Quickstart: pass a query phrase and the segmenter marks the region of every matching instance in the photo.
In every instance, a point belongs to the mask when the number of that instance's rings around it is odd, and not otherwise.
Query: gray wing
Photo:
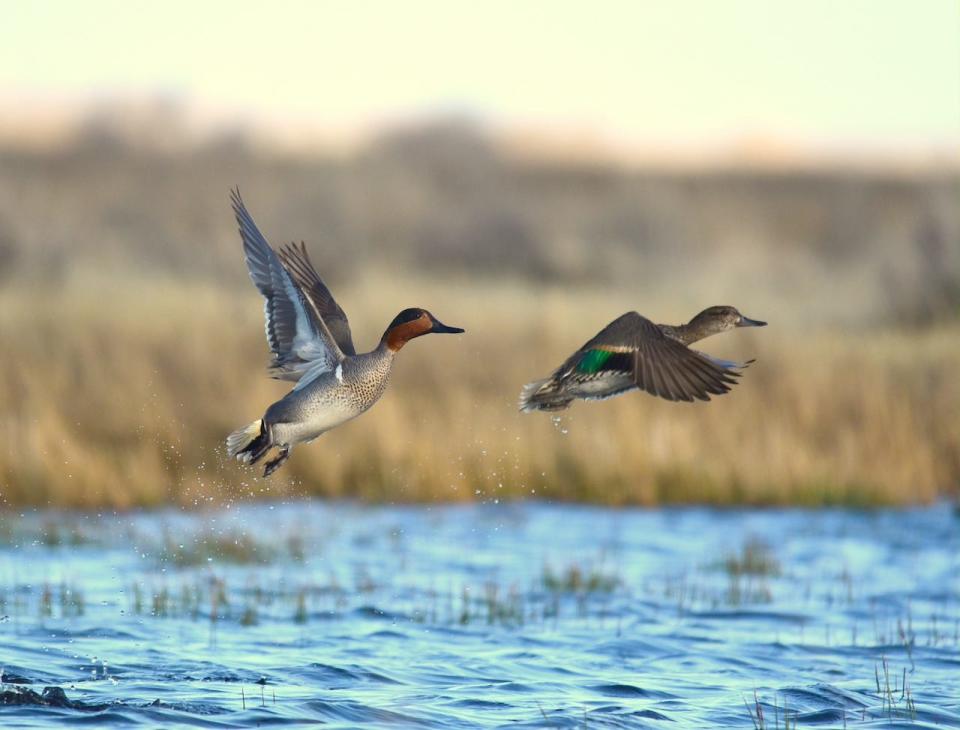
[[[616,375],[630,378],[631,384],[653,395],[674,401],[709,400],[711,394],[718,395],[728,392],[739,373],[664,335],[657,325],[636,312],[629,312],[616,319],[578,350],[556,373],[562,378],[570,378],[583,382]]]
[[[309,303],[253,221],[242,200],[238,189],[231,190],[231,199],[243,244],[246,262],[252,280],[264,298],[265,328],[267,340],[273,357],[269,370],[273,378],[296,381],[308,370],[314,375],[333,370],[343,359],[344,355],[313,306]]]
[[[350,356],[356,354],[347,315],[337,303],[310,260],[305,245],[302,241],[299,247],[292,243],[280,248],[278,255],[285,268],[292,276],[299,289],[312,303],[343,353]]]

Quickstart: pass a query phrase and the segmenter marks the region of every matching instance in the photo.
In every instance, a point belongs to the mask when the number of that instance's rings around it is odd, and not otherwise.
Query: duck
[[[348,319],[311,262],[305,243],[288,244],[275,251],[259,230],[236,188],[232,190],[230,199],[242,241],[246,264],[252,281],[264,299],[266,341],[273,356],[267,372],[275,379],[296,382],[292,390],[267,408],[262,417],[231,433],[226,440],[227,454],[250,466],[257,463],[276,447],[277,455],[265,464],[263,476],[268,477],[287,461],[295,444],[307,443],[369,410],[385,392],[396,354],[411,340],[424,335],[464,333],[464,329],[443,324],[427,310],[417,307],[404,309],[390,322],[374,350],[357,355]]]
[[[657,324],[635,311],[625,313],[611,322],[575,352],[547,378],[531,382],[522,387],[519,403],[520,412],[565,410],[575,400],[602,400],[638,389],[670,401],[709,401],[711,396],[728,393],[742,373],[754,360],[743,362],[720,359],[694,349],[690,345],[712,335],[742,327],[764,327],[766,322],[748,318],[732,306],[718,305],[703,310],[684,325]]]

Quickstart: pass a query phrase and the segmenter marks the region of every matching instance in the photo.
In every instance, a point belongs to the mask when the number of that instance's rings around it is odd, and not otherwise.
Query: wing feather
[[[565,364],[564,368],[575,367],[586,351],[593,349],[605,349],[620,352],[628,351],[632,353],[630,373],[637,387],[653,395],[669,400],[681,400],[691,402],[695,399],[709,400],[711,395],[720,395],[729,391],[739,375],[734,369],[742,364],[712,358],[666,336],[657,325],[635,312],[629,312],[613,321],[586,344]],[[626,372],[626,365],[618,370]],[[614,364],[612,357],[607,363]]]
[[[689,402],[694,400],[692,393],[694,389],[689,377],[686,372],[684,366],[684,360],[679,358],[674,358],[670,365],[664,367],[665,374],[672,383],[673,389],[673,393],[678,400]]]
[[[279,249],[279,258],[291,275],[303,294],[311,301],[342,352],[347,355],[355,355],[356,353],[347,316],[339,305],[313,265],[305,245],[302,241],[299,247],[292,243]]]
[[[243,243],[245,258],[251,278],[264,299],[265,329],[268,344],[273,355],[270,372],[274,378],[297,381],[308,369],[316,374],[334,369],[344,356],[316,308],[304,294],[257,227],[243,202],[238,189],[231,190],[231,201]]]
[[[685,361],[681,361],[677,364],[684,372],[690,386],[690,394],[694,397],[700,400],[709,400],[709,395],[711,384],[708,378],[699,372],[693,363]]]

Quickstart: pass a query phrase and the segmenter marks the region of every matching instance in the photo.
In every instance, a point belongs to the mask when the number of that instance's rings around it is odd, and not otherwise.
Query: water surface
[[[801,726],[960,727],[960,520],[948,506],[882,512],[671,509],[650,511],[535,504],[413,507],[363,507],[347,504],[298,503],[236,507],[193,514],[170,512],[137,515],[9,514],[0,522],[0,726],[25,727],[66,724],[226,727],[314,722],[343,727],[753,727],[761,712],[767,728],[787,716]]]

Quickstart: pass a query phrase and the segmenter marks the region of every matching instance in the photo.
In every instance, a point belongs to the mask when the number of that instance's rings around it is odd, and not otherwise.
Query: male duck
[[[268,371],[274,378],[298,382],[291,392],[268,408],[263,417],[231,434],[227,439],[228,454],[248,464],[257,463],[275,445],[280,453],[265,465],[264,478],[270,475],[286,461],[294,444],[309,441],[368,410],[381,397],[387,385],[395,354],[411,339],[430,333],[463,333],[463,329],[444,325],[427,311],[419,308],[404,309],[390,323],[375,350],[357,356],[347,318],[314,268],[304,245],[289,245],[275,252],[265,240],[245,207],[237,189],[230,195],[243,243],[247,266],[252,280],[265,299],[266,336],[274,358]]]
[[[563,410],[575,399],[593,400],[609,398],[638,388],[671,401],[709,400],[709,394],[719,395],[728,392],[740,373],[736,370],[746,368],[753,360],[742,363],[718,359],[688,347],[692,343],[717,333],[739,327],[765,326],[766,322],[749,319],[732,306],[712,306],[697,314],[689,323],[676,326],[656,324],[636,312],[629,312],[614,320],[564,362],[549,378],[532,382],[523,387],[520,398],[520,410],[524,412]]]

